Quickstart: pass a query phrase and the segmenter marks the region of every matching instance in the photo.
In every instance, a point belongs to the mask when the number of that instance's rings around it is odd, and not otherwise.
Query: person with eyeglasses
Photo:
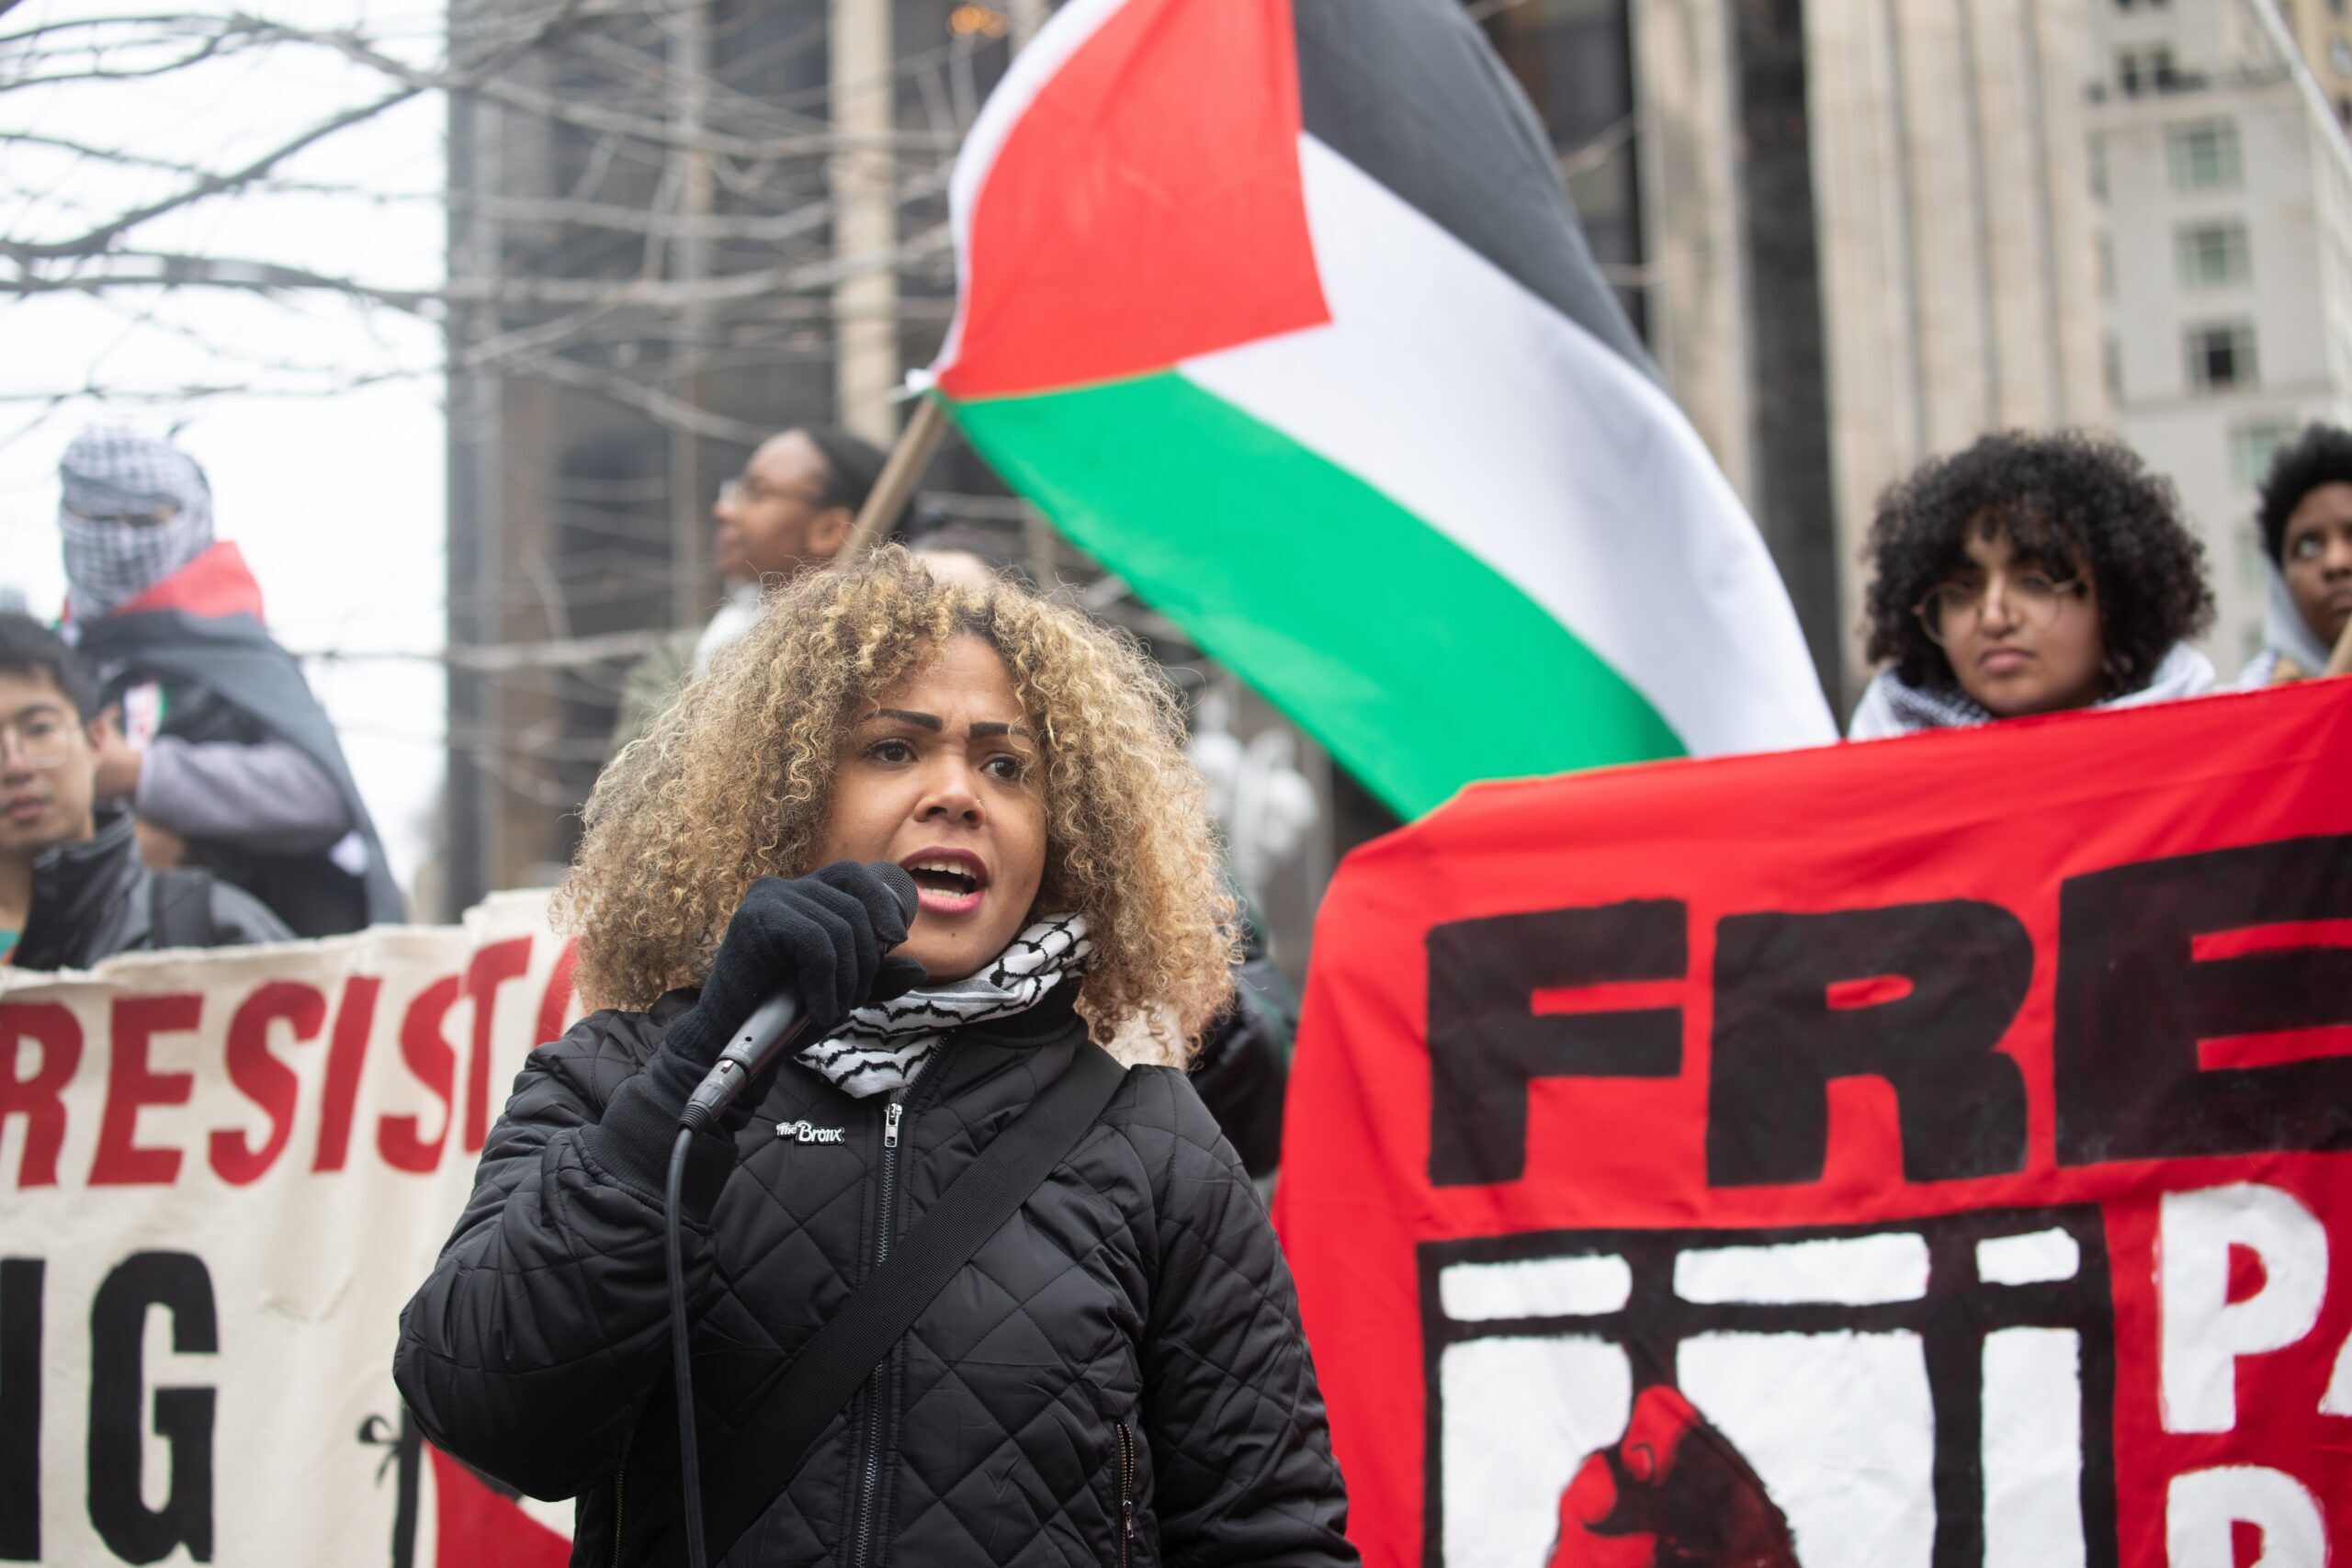
[[[715,653],[756,621],[763,592],[831,563],[841,551],[886,462],[886,453],[845,430],[828,424],[803,424],[770,436],[753,451],[740,475],[722,483],[714,505],[713,562],[727,588],[720,606],[705,626],[679,629],[657,641],[626,673],[611,744],[614,752],[646,732],[689,676],[707,671]]]
[[[141,859],[128,808],[96,800],[97,759],[111,729],[111,720],[96,713],[91,682],[73,651],[52,632],[24,614],[0,612],[0,964],[32,969],[85,968],[119,953],[172,947],[211,947],[289,939],[288,928],[253,897],[198,870],[152,871]]]
[[[2313,423],[2296,441],[2276,453],[2260,489],[2257,519],[2264,548],[2273,569],[2263,626],[2265,646],[2239,676],[2242,689],[2352,671],[2352,431]]]
[[[1866,688],[1849,726],[1849,739],[1865,739],[2073,709],[2126,706],[2197,695],[2214,688],[2212,664],[2187,642],[2211,624],[2213,610],[2201,547],[2183,521],[2176,489],[2116,441],[2082,432],[1990,434],[1959,455],[1931,459],[1883,495],[1869,534],[1870,584],[1866,597],[1866,656],[1887,663]]]
[[[200,466],[169,441],[121,427],[92,426],[69,444],[60,462],[60,527],[68,590],[66,634],[93,670],[101,705],[118,715],[97,762],[100,798],[130,804],[150,863],[198,865],[253,894],[302,937],[334,935],[405,919],[405,903],[332,723],[292,657],[266,629],[260,587],[233,543],[214,537],[211,488]]]

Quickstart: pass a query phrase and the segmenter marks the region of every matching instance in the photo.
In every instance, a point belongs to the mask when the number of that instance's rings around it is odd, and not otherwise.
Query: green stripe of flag
[[[1450,796],[1464,779],[1523,776],[1683,753],[1683,745],[1647,701],[1556,620],[1453,541],[1353,475],[1170,371],[1066,392],[951,403],[956,420],[978,451],[1082,547],[1099,555],[1212,655],[1241,671],[1404,818],[1416,818]],[[1423,612],[1399,622],[1393,611],[1402,595]]]

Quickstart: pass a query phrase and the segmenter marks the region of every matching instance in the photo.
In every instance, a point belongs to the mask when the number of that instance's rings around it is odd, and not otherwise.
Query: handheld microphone
[[[779,989],[768,997],[737,1030],[678,1118],[681,1127],[697,1131],[718,1117],[798,1033],[803,1022],[797,998],[789,989]],[[865,866],[887,886],[899,904],[903,923],[910,927],[919,908],[919,892],[910,875],[899,865],[876,861]]]

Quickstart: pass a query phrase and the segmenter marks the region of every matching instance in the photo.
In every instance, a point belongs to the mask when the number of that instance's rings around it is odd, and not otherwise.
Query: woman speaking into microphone
[[[1228,997],[1234,920],[1176,709],[1155,669],[1119,637],[1014,587],[951,588],[896,548],[793,587],[599,781],[560,911],[579,936],[579,985],[598,1010],[530,1057],[489,1141],[462,1220],[402,1318],[396,1377],[423,1429],[447,1451],[536,1497],[577,1496],[574,1563],[906,1564],[1349,1563],[1344,1498],[1289,1278],[1254,1189],[1181,1070],[1184,1052]],[[781,995],[799,1029],[716,1122],[681,1137],[680,1114],[748,1020]],[[911,874],[920,902],[910,922],[877,862]],[[697,1475],[703,1540],[689,1541],[684,1493]],[[665,1266],[665,1185],[673,1195],[675,1270]]]

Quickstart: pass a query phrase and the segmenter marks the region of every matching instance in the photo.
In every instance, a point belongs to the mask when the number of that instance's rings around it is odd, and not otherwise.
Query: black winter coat
[[[342,868],[329,852],[273,853],[211,841],[190,841],[193,861],[255,896],[302,937],[329,936],[404,919],[405,905],[331,722],[302,678],[298,662],[249,615],[199,615],[172,609],[119,613],[90,622],[81,629],[80,650],[100,675],[103,705],[119,702],[129,686],[158,679],[170,694],[169,710],[159,733],[198,744],[223,742],[246,746],[275,739],[295,746],[323,771],[344,798],[368,858],[357,875]]]
[[[48,970],[88,967],[117,953],[175,946],[223,946],[290,940],[286,925],[251,896],[200,871],[155,874],[141,860],[131,813],[119,807],[101,807],[93,839],[53,846],[34,859],[32,897],[25,929],[6,962],[18,968]],[[183,901],[201,901],[201,911],[171,908]]]
[[[1244,962],[1236,968],[1234,1000],[1206,1032],[1191,1074],[1193,1086],[1252,1178],[1272,1178],[1280,1163],[1281,1135],[1292,1042],[1295,1034],[1297,1006],[1287,982],[1253,937],[1246,939]]]
[[[931,1305],[724,1563],[952,1568],[956,1564],[1347,1563],[1344,1498],[1289,1276],[1254,1188],[1182,1072],[1132,1070],[1098,1125]],[[671,1122],[638,1072],[690,996],[676,992],[646,1014],[598,1012],[531,1057],[483,1154],[472,1196],[433,1274],[403,1313],[395,1374],[424,1432],[456,1456],[537,1497],[578,1496],[574,1564],[636,1563],[679,1518],[678,1480],[657,1180]],[[1028,1013],[956,1031],[899,1096],[899,1146],[886,1147],[886,1099],[853,1100],[797,1062],[777,1070],[749,1124],[696,1150],[688,1167],[686,1252],[703,1469],[749,1416],[752,1386],[789,1358],[1011,1120],[1066,1067],[1084,1032],[1066,999],[1051,998]],[[799,1124],[844,1132],[840,1143],[777,1134]]]

